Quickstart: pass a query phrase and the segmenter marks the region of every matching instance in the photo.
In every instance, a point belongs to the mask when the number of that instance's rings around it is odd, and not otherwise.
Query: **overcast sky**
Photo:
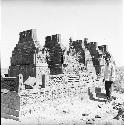
[[[2,0],[2,4],[1,23],[2,23],[1,38],[1,67],[7,69],[10,63],[10,58],[12,54],[12,51],[18,42],[19,38],[19,32],[30,29],[37,29],[37,38],[39,42],[40,40],[41,45],[44,45],[45,38],[47,35],[60,34],[62,38],[62,42],[64,46],[68,46],[69,37],[72,37],[74,40],[88,38],[89,42],[98,42],[98,45],[107,44],[109,50],[113,56],[117,65],[120,66],[124,66],[124,43],[122,33],[123,35],[123,18],[122,14],[123,14],[122,0],[65,0],[33,0]]]

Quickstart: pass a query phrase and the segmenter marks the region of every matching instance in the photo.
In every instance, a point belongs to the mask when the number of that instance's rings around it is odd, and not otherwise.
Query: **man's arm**
[[[116,74],[116,69],[114,65],[112,65],[112,81],[115,82]]]

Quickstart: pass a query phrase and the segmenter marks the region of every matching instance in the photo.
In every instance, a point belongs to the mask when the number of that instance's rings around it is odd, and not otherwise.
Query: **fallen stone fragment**
[[[99,108],[102,108],[100,107],[102,106],[98,105]]]
[[[82,116],[88,116],[90,114],[82,114]]]
[[[96,115],[95,118],[102,118],[98,115]]]
[[[86,121],[86,124],[90,124],[94,125],[94,120],[92,119],[88,119],[88,121]]]

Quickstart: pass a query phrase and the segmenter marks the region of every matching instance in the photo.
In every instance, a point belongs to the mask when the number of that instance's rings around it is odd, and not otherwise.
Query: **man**
[[[110,101],[111,99],[111,97],[112,85],[115,80],[115,66],[113,62],[112,64],[111,57],[108,57],[106,60],[105,70],[104,73],[104,77],[105,85],[106,95],[107,101]]]

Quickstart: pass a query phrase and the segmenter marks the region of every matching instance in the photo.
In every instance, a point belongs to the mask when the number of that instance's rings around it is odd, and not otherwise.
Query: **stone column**
[[[21,74],[19,74],[19,84],[18,93],[20,93],[23,89],[24,91],[25,87],[23,83],[23,75]]]

